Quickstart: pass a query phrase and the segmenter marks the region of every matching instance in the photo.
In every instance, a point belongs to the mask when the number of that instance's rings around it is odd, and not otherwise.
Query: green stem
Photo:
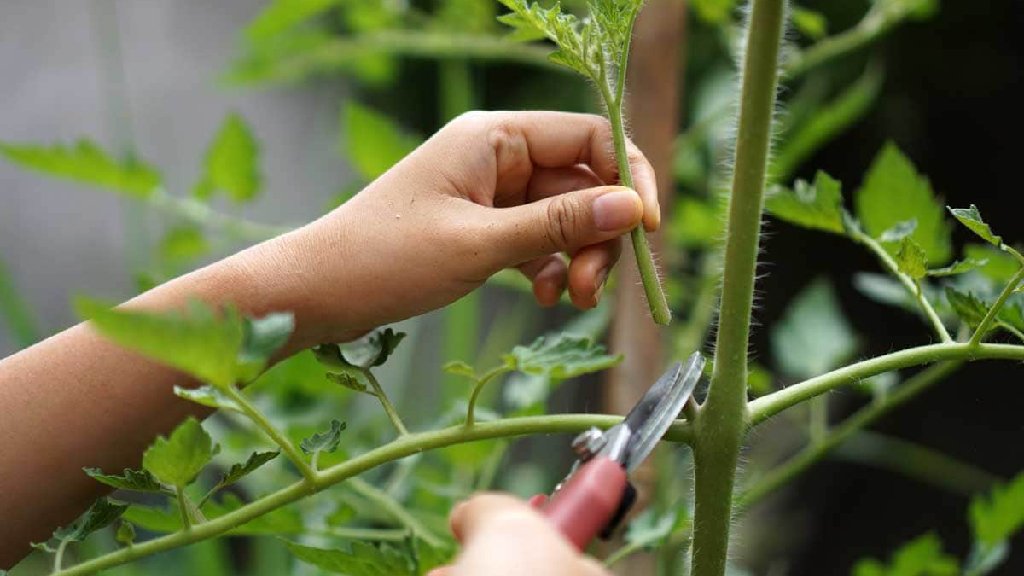
[[[276,443],[302,474],[306,483],[315,484],[316,478],[316,472],[310,466],[288,438],[283,435],[238,389],[233,386],[229,386],[220,389],[239,405],[241,409],[272,441]]]
[[[692,563],[694,576],[721,576],[725,572],[732,512],[733,489],[740,447],[747,427],[747,353],[759,241],[762,207],[777,90],[779,53],[784,26],[785,0],[753,0],[743,65],[735,164],[729,208],[720,317],[713,374],[707,400],[700,411],[694,445],[695,467],[695,508]]]
[[[995,320],[999,312],[1020,283],[1024,278],[1024,267],[1021,267],[1002,291],[996,301],[990,308],[970,339],[969,344],[973,346],[980,344],[982,340]]]
[[[507,373],[512,370],[505,366],[498,366],[485,373],[475,384],[467,403],[467,415],[465,425],[468,427],[473,425],[475,420],[474,412],[478,398],[483,389],[490,381],[499,376]]]
[[[54,558],[54,567],[53,569],[54,573],[60,572],[62,568],[63,557],[68,545],[69,540],[61,540],[55,553]]]
[[[384,529],[362,528],[340,527],[332,527],[320,529],[306,529],[305,534],[318,535],[346,539],[372,541],[383,541],[400,542],[406,540],[409,534],[408,529]]]
[[[190,197],[184,198],[170,195],[163,188],[156,188],[144,199],[157,209],[163,210],[199,226],[206,226],[221,229],[242,240],[256,242],[262,241],[291,231],[292,227],[267,225],[230,216],[217,211],[206,204]]]
[[[914,279],[900,271],[897,263],[879,242],[859,230],[853,230],[849,232],[851,238],[867,247],[880,261],[885,269],[897,278],[904,287],[915,299],[918,305],[930,323],[935,333],[942,342],[953,342],[952,338],[935,310],[923,295],[920,285]]]
[[[104,555],[60,572],[53,576],[78,576],[91,574],[162,552],[218,536],[286,505],[323,490],[376,467],[424,451],[462,443],[498,438],[505,438],[535,434],[574,433],[594,427],[606,429],[622,421],[622,416],[582,414],[568,414],[513,418],[479,423],[469,429],[461,425],[439,430],[408,435],[318,473],[312,488],[304,481],[300,481],[265,496],[229,513],[195,526],[190,530],[177,532]],[[666,440],[685,442],[691,440],[691,427],[687,422],[677,421],[665,436]]]
[[[183,528],[186,532],[191,529],[192,525],[191,517],[188,510],[187,497],[184,492],[184,487],[179,485],[180,486],[175,486],[175,492],[176,500],[180,514]]]
[[[376,505],[387,514],[406,527],[413,533],[433,547],[441,547],[445,541],[431,531],[412,515],[397,501],[383,491],[356,477],[351,477],[347,483],[354,491]]]
[[[922,391],[940,381],[959,367],[961,363],[957,361],[950,361],[932,366],[911,378],[894,392],[883,399],[875,402],[860,410],[837,427],[822,441],[809,447],[763,477],[754,485],[737,497],[736,506],[740,509],[746,508],[795,478],[857,432],[865,428],[886,413],[910,400]],[[1024,359],[1024,347],[1021,347],[1021,358]]]
[[[851,384],[878,374],[909,367],[944,361],[994,360],[998,359],[1024,361],[1024,346],[1001,344],[981,344],[973,346],[968,343],[951,342],[922,346],[899,351],[859,362],[801,382],[751,401],[749,405],[751,425],[757,425],[788,408],[842,386]]]
[[[409,435],[408,431],[392,403],[373,373],[369,370],[364,371],[373,390],[373,395],[377,397],[391,422],[401,436]]]

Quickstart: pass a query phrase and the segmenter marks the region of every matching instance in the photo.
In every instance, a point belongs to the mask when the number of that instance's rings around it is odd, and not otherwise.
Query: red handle
[[[530,501],[555,525],[557,529],[581,551],[608,525],[618,510],[627,486],[626,472],[618,462],[602,456],[597,456],[584,464],[574,472],[562,487],[549,498],[534,497]]]

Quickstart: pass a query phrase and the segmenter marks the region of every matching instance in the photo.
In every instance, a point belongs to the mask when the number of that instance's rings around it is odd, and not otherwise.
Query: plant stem
[[[999,312],[1020,283],[1024,278],[1024,267],[1021,267],[1005,287],[995,302],[990,308],[970,339],[969,344],[976,347],[982,340],[995,320]]]
[[[409,434],[409,433],[396,410],[385,392],[373,373],[368,369],[364,371],[370,384],[373,389],[373,395],[377,397],[391,422],[398,432],[401,437]]]
[[[467,415],[465,425],[468,427],[474,425],[474,416],[475,406],[479,396],[486,384],[495,378],[512,370],[506,366],[498,366],[485,373],[475,384],[467,403]]]
[[[163,210],[199,226],[208,226],[221,229],[242,240],[254,242],[262,241],[291,231],[292,227],[282,226],[275,226],[258,223],[227,215],[215,210],[208,205],[191,197],[183,198],[171,195],[162,188],[156,188],[143,200],[149,203],[157,209]]]
[[[316,473],[305,460],[289,439],[282,434],[238,389],[233,386],[221,388],[231,399],[235,401],[244,413],[274,442],[280,447],[285,454],[299,470],[307,484],[315,484],[316,478]]]
[[[731,519],[732,494],[741,443],[747,427],[747,354],[765,182],[778,80],[778,64],[785,12],[785,0],[752,0],[743,67],[734,175],[729,207],[720,317],[713,374],[708,396],[697,421],[694,446],[695,468],[695,507],[692,568],[694,576],[721,576],[725,572]]]
[[[968,343],[951,342],[910,348],[859,362],[801,382],[751,401],[749,405],[751,425],[757,425],[785,409],[832,390],[881,373],[919,365],[951,360],[975,360],[996,359],[1024,361],[1024,346],[1001,344],[981,344],[973,346]]]
[[[785,484],[820,460],[828,453],[857,432],[863,429],[896,407],[905,403],[925,389],[940,381],[959,367],[962,362],[950,361],[932,366],[911,378],[902,386],[882,400],[875,402],[860,410],[837,427],[822,441],[812,445],[780,466],[774,469],[736,498],[736,507],[742,509],[748,507]],[[1024,358],[1024,347],[1021,347],[1021,358]]]
[[[914,298],[930,323],[935,333],[942,342],[953,342],[952,338],[935,310],[923,295],[920,285],[909,276],[900,271],[898,265],[892,257],[879,242],[859,230],[853,230],[849,232],[851,238],[867,247],[881,262],[886,269],[898,279],[905,288]]]
[[[498,438],[505,438],[533,434],[574,433],[594,427],[606,429],[622,421],[622,416],[582,414],[568,414],[513,418],[479,423],[469,429],[461,425],[439,430],[402,436],[390,443],[317,473],[315,482],[312,487],[303,480],[260,498],[236,510],[193,527],[187,531],[181,531],[115,551],[59,572],[53,576],[79,576],[89,574],[220,535],[286,505],[323,490],[376,467],[424,451],[462,443]],[[691,438],[691,425],[677,420],[664,439],[685,442]]]
[[[407,528],[424,541],[434,547],[442,547],[444,540],[431,531],[412,515],[398,502],[389,495],[357,477],[352,477],[347,482],[350,487],[361,496],[377,505],[382,510]]]
[[[61,540],[55,553],[54,558],[54,567],[53,569],[54,573],[60,572],[62,568],[63,556],[67,548],[69,540]]]
[[[191,518],[188,510],[187,497],[184,492],[184,487],[179,485],[180,486],[175,486],[175,492],[176,500],[180,514],[184,530],[190,530],[192,526]]]

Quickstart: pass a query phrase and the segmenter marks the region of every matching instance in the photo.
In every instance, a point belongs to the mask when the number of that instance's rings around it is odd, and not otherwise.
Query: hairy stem
[[[377,397],[391,422],[398,432],[401,437],[409,434],[408,430],[385,392],[373,373],[369,370],[364,370],[370,384],[373,389],[373,395]]]
[[[444,542],[442,538],[436,535],[411,514],[398,502],[389,495],[359,478],[353,477],[348,480],[347,484],[357,493],[373,503],[424,541],[434,547],[441,547]]]
[[[734,175],[729,207],[720,317],[713,374],[708,396],[697,421],[694,446],[695,466],[695,512],[692,568],[694,576],[721,576],[725,571],[731,520],[732,494],[740,447],[747,427],[747,354],[763,200],[778,79],[778,64],[785,12],[785,0],[753,0],[743,65]]]
[[[985,316],[973,334],[969,342],[973,346],[980,344],[983,338],[995,321],[998,314],[1006,302],[1024,278],[1024,266],[1017,272],[1003,290],[995,302],[990,308]]]
[[[187,497],[184,492],[184,487],[179,485],[180,486],[175,486],[175,495],[183,527],[186,531],[191,529],[192,523],[188,508]]]
[[[233,386],[221,388],[230,398],[236,402],[241,409],[272,441],[276,443],[297,468],[307,483],[313,484],[316,479],[316,472],[305,460],[289,439],[282,434],[238,389]]]
[[[479,396],[483,389],[490,381],[499,376],[507,373],[512,370],[505,366],[500,366],[492,369],[479,378],[474,386],[467,403],[467,414],[465,424],[468,427],[473,425],[475,420],[475,406]]]
[[[55,573],[60,572],[62,568],[63,558],[65,552],[70,541],[65,539],[60,541],[60,542],[54,556],[54,560],[53,569]]]

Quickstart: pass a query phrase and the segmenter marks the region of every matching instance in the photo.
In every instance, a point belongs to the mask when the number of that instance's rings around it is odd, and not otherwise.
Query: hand
[[[540,305],[553,306],[567,287],[574,305],[585,309],[596,305],[604,282],[620,253],[620,236],[642,223],[648,231],[658,228],[660,217],[653,169],[634,145],[629,148],[636,191],[611,185],[619,181],[608,122],[599,116],[550,112],[475,112],[460,116],[344,205],[314,223],[256,249],[256,266],[269,288],[284,295],[277,308],[294,310],[306,345],[351,339],[380,325],[400,320],[449,304],[473,290],[500,269],[515,267],[533,281],[533,292]]]
[[[527,504],[510,496],[487,494],[476,496],[453,509],[450,522],[453,534],[462,545],[461,552],[453,564],[433,571],[427,576],[607,576],[608,572],[597,562],[578,553],[543,517]]]

